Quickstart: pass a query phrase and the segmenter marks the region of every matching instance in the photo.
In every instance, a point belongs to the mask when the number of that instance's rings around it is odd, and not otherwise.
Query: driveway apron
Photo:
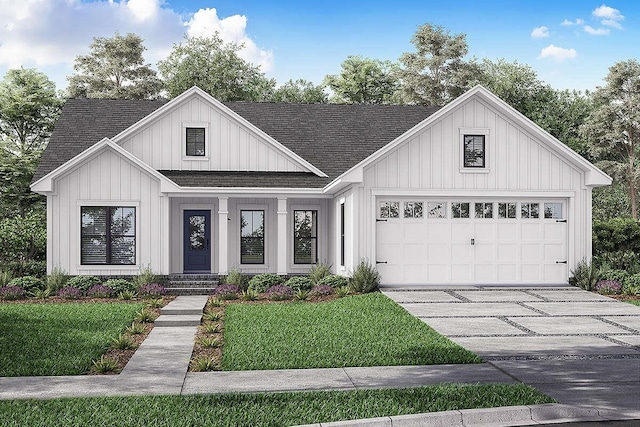
[[[475,287],[426,287],[413,289],[385,288],[383,292],[411,313],[448,338],[473,352],[514,379],[531,385],[564,404],[586,406],[613,413],[640,418],[640,307],[572,287]]]

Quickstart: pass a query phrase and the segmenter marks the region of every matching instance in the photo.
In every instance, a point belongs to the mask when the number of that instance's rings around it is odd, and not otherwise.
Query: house
[[[571,267],[591,254],[591,189],[612,183],[608,176],[484,88],[477,86],[442,108],[420,106],[295,104],[220,102],[196,87],[169,101],[77,99],[67,101],[32,183],[31,190],[47,196],[47,268],[61,267],[70,274],[131,275],[148,266],[158,274],[197,273],[226,274],[232,266],[248,274],[271,272],[283,275],[305,273],[317,261],[327,262],[337,274],[348,275],[361,258],[376,264],[384,284],[566,284]]]

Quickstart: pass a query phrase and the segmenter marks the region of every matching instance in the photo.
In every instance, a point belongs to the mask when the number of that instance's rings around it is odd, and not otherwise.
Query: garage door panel
[[[484,240],[493,242],[495,239],[495,234],[494,224],[478,223],[475,227],[474,238],[477,240]],[[482,221],[488,221],[486,218]]]
[[[543,249],[544,256],[544,261],[564,261],[564,245],[560,243],[554,243],[556,244],[550,243],[552,244],[543,244],[544,250]]]
[[[451,283],[472,283],[472,265],[468,264],[455,264],[451,266]]]
[[[543,269],[544,271],[544,280],[548,282],[563,282],[567,280],[565,276],[566,269],[564,264],[545,264]]]
[[[447,273],[451,266],[447,264],[431,264],[426,267],[427,273],[426,277],[428,283],[432,283],[437,284],[446,283],[450,282],[450,280]]]
[[[451,238],[451,234],[449,225],[449,221],[441,221],[435,220],[428,223],[427,226],[427,238],[429,243],[436,243],[449,242]]]
[[[498,257],[499,262],[511,262],[516,263],[520,258],[518,254],[519,250],[519,244],[513,244],[501,243],[497,245]]]
[[[521,281],[530,283],[535,282],[539,282],[542,278],[540,272],[541,268],[539,264],[522,264],[521,267]]]
[[[405,265],[420,265],[426,263],[428,258],[425,253],[424,246],[423,244],[408,244],[403,246],[402,251],[402,260]]]
[[[536,243],[532,243],[528,244],[524,242],[521,246],[521,260],[536,261],[541,261],[542,259],[540,255],[540,244]]]
[[[450,250],[451,255],[449,259],[453,262],[462,263],[471,263],[473,260],[473,248],[469,243],[461,244],[452,243],[451,246],[451,252]]]
[[[512,240],[516,240],[518,235],[518,224],[512,223],[509,224],[505,223],[499,223],[496,225],[497,229],[497,235],[499,241]]]
[[[535,222],[533,223],[521,223],[521,231],[520,235],[522,240],[536,240],[536,241],[540,240],[543,231],[540,223]],[[530,221],[528,220],[522,220],[525,221]]]
[[[497,278],[498,282],[503,283],[516,283],[518,279],[517,273],[519,268],[514,264],[499,264],[497,267],[497,273],[498,277]]]
[[[397,220],[392,221],[394,222],[384,222],[378,223],[378,237],[380,241],[386,244],[393,244],[391,243],[401,244],[403,243],[404,233],[404,227],[402,223]]]
[[[475,258],[476,262],[487,263],[493,263],[496,261],[495,246],[493,243],[489,244],[483,244],[482,243],[474,245],[475,254]]]
[[[449,244],[429,244],[427,254],[429,262],[434,261],[432,262],[450,261],[449,250]]]
[[[390,284],[400,284],[405,283],[404,270],[404,266],[399,265],[378,264],[377,268],[382,277],[383,283]]]
[[[426,273],[427,269],[425,265],[405,265],[404,273],[406,278],[406,283],[410,283],[415,284],[425,283]]]
[[[402,235],[405,243],[413,244],[416,243],[423,243],[426,239],[425,227],[424,223],[419,223],[406,221],[408,222],[405,225],[404,230],[398,234]]]
[[[474,274],[476,283],[494,283],[496,280],[495,269],[495,265],[491,264],[476,264]]]
[[[474,232],[474,228],[472,223],[464,222],[452,221],[451,226],[450,234],[452,242],[466,241],[467,243],[471,237],[472,239]]]
[[[382,261],[387,261],[388,264],[397,264],[402,262],[403,249],[403,245],[397,244],[387,244],[383,245],[380,245],[377,255],[377,260]]]

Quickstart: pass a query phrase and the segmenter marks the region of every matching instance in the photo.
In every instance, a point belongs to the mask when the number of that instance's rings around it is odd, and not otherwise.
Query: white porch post
[[[161,227],[161,274],[167,275],[171,274],[171,230],[171,208],[170,197],[166,195],[161,195],[160,199],[161,209],[160,215],[162,220],[160,221]]]
[[[228,198],[224,197],[219,197],[218,212],[218,274],[225,275],[228,273]]]
[[[288,246],[287,233],[287,219],[288,215],[287,208],[287,198],[278,198],[277,207],[277,239],[276,243],[277,247],[277,275],[287,275],[287,250]]]

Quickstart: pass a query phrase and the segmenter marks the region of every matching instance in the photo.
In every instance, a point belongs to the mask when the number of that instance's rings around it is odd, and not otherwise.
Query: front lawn
[[[222,363],[222,370],[246,370],[341,367],[468,363],[481,363],[480,358],[437,333],[423,322],[411,315],[387,297],[379,293],[373,293],[322,303],[245,304],[228,304],[224,317],[224,341]]]
[[[632,300],[625,300],[625,302],[635,305],[640,306],[640,300],[636,299]]]
[[[15,304],[0,304],[0,376],[32,376],[75,375],[85,373],[90,368],[92,360],[99,358],[109,346],[111,340],[119,334],[125,327],[130,325],[136,313],[140,311],[144,304],[134,303],[62,303],[30,304],[19,303]]]
[[[154,426],[158,427],[209,426],[284,426],[451,410],[550,403],[554,401],[528,385],[520,384],[496,384],[474,385],[444,384],[418,388],[403,389],[283,393],[255,394],[225,394],[202,396],[150,396],[0,401],[0,412],[5,426],[50,425],[82,426],[87,425],[114,426]]]

